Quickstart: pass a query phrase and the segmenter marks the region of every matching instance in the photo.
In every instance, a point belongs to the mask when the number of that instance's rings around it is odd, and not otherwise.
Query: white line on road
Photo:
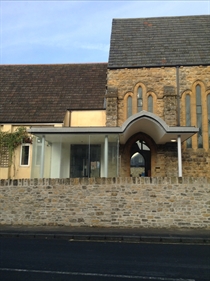
[[[119,278],[124,279],[122,278],[133,279],[145,280],[146,279],[159,281],[195,281],[195,279],[185,279],[179,278],[179,279],[160,277],[139,276],[125,275],[109,274],[91,273],[73,272],[54,271],[38,270],[21,269],[7,268],[0,268],[0,271],[4,271],[23,272],[35,273],[50,274],[71,275],[84,276],[94,276],[112,278]]]

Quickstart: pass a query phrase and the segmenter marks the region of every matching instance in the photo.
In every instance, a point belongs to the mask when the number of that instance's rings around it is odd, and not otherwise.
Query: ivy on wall
[[[13,132],[5,132],[1,130],[0,131],[0,166],[6,167],[4,166],[10,166],[12,163],[12,159],[16,148],[23,143],[32,143],[32,139],[27,132],[26,128],[24,127],[19,127]]]

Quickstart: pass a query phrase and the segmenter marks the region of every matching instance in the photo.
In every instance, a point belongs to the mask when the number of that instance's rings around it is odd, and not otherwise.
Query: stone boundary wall
[[[0,225],[29,225],[31,226],[40,225],[91,226],[98,227],[127,227],[162,228],[210,228],[210,178],[179,178],[175,177],[163,178],[155,178],[140,177],[136,178],[102,178],[60,179],[33,179],[11,180],[0,180]]]

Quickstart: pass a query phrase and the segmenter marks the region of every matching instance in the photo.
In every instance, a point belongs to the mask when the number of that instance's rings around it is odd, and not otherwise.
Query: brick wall
[[[106,178],[61,179],[5,180],[0,180],[0,224],[25,225],[58,225],[114,227],[147,227],[170,228],[174,227],[181,228],[210,228],[210,178],[179,178],[175,177],[161,178],[140,178]]]

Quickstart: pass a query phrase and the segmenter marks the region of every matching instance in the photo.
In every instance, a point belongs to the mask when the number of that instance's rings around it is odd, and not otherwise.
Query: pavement
[[[159,229],[153,228],[112,228],[90,227],[83,227],[61,226],[26,226],[0,225],[0,238],[4,237],[40,239],[64,239],[72,241],[92,241],[110,242],[145,243],[175,243],[206,244],[210,244],[210,229],[188,229],[182,228],[178,229],[174,228],[167,229],[163,228]]]

